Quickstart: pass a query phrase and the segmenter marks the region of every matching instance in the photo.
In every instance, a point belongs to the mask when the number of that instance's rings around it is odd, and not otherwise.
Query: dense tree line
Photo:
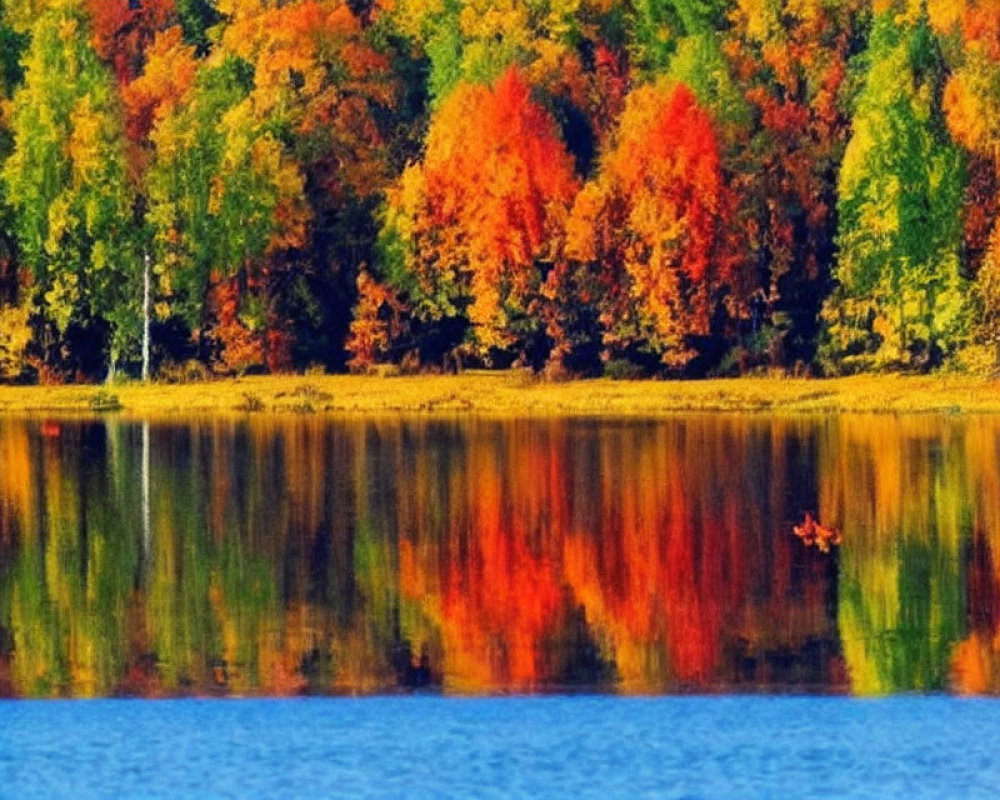
[[[431,369],[522,364],[559,374],[674,375],[732,374],[770,368],[824,373],[940,366],[993,369],[1000,357],[1000,1],[976,0],[279,0],[0,0],[0,379],[53,381],[101,378],[117,369],[170,376],[194,369],[218,372],[366,369],[384,363]]]

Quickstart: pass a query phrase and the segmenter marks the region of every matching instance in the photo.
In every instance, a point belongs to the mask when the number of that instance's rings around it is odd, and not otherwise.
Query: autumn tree
[[[302,344],[288,355],[299,366],[319,359],[332,369],[344,367],[344,347],[359,274],[375,261],[375,215],[385,190],[407,160],[419,151],[423,100],[402,80],[414,66],[413,57],[388,36],[385,24],[360,8],[335,0],[306,0],[286,5],[239,3],[220,41],[219,51],[240,57],[253,67],[253,86],[250,96],[255,119],[284,134],[285,147],[301,168],[312,223],[300,248],[276,250],[268,258],[267,279],[262,287],[273,322]]]
[[[728,164],[738,198],[741,234],[754,277],[746,324],[738,351],[751,365],[762,362],[784,367],[812,363],[821,307],[829,290],[836,229],[836,180],[851,126],[847,110],[850,90],[849,61],[855,44],[865,31],[866,1],[834,3],[816,0],[739,0],[730,13],[731,27],[723,46],[733,71],[743,88],[753,120],[741,129],[729,153]]]
[[[151,43],[157,31],[165,29],[174,18],[174,0],[87,0],[86,6],[90,15],[95,49],[100,57],[111,65],[117,79],[121,85],[128,84],[142,73],[145,61],[145,50]]]
[[[5,4],[0,1],[0,103],[8,101],[23,78],[23,70],[21,66],[21,56],[27,43],[26,34],[17,32],[10,24]],[[18,298],[18,277],[16,243],[13,219],[10,206],[5,200],[2,183],[0,183],[0,304],[16,302]],[[13,150],[13,139],[4,116],[0,112],[0,167]]]
[[[717,136],[712,120],[685,85],[663,81],[636,89],[628,98],[613,149],[605,156],[599,178],[583,189],[576,201],[567,236],[567,257],[590,266],[602,286],[600,301],[605,359],[653,357],[672,369],[684,367],[697,355],[699,338],[709,336],[720,302],[737,286],[740,274],[727,246],[731,203],[722,174]]]
[[[511,67],[517,67],[556,121],[581,174],[589,174],[595,163],[595,157],[613,128],[631,79],[625,5],[605,0],[541,0],[529,3],[511,0],[484,4],[476,0],[399,0],[387,16],[387,24],[414,43],[416,51],[428,60],[427,90],[432,108],[437,108],[460,82],[490,85]]]
[[[997,213],[1000,202],[1000,7],[994,2],[969,0],[934,5],[931,21],[942,38],[944,50],[953,68],[944,91],[944,105],[949,130],[956,141],[970,153],[969,182],[965,198],[965,250],[979,305],[976,331],[978,339],[995,349],[995,362],[1000,364],[1000,224]]]
[[[250,93],[253,83],[252,67],[240,58],[228,56],[200,70],[191,89],[181,102],[169,101],[151,135],[156,155],[149,175],[150,219],[155,230],[163,272],[160,286],[175,312],[181,314],[199,332],[203,355],[208,355],[213,293],[220,281],[234,280],[244,294],[252,278],[256,260],[272,248],[301,241],[307,212],[303,204],[302,174],[269,126],[255,118]],[[250,338],[264,327],[263,309],[253,302],[240,305],[241,338]],[[262,342],[253,361],[261,364],[264,356]],[[246,353],[246,342],[231,342],[234,348]],[[240,361],[240,368],[254,365]]]
[[[88,352],[66,353],[69,330],[99,330],[102,324],[110,327],[108,356],[111,367],[131,348],[136,333],[135,276],[130,233],[132,195],[127,178],[121,108],[113,80],[91,46],[87,15],[73,4],[54,4],[44,11],[30,30],[31,45],[24,58],[25,79],[10,103],[10,125],[15,149],[2,170],[3,185],[16,214],[15,228],[21,257],[31,276],[33,299],[44,321],[47,363],[55,366],[65,354],[84,359]],[[75,366],[94,369],[82,361]],[[91,342],[79,349],[91,350]]]
[[[876,20],[866,57],[869,67],[855,108],[852,138],[848,144],[839,178],[839,255],[834,274],[838,286],[823,312],[828,325],[828,354],[844,369],[884,366],[934,364],[961,342],[968,326],[967,290],[960,270],[961,210],[964,175],[962,155],[949,140],[938,101],[943,73],[939,50],[924,18],[910,22],[889,11]]]
[[[439,321],[464,316],[470,321],[472,342],[483,355],[507,350],[537,364],[548,348],[539,342],[545,282],[554,262],[562,228],[577,187],[572,164],[552,116],[532,98],[530,88],[517,68],[511,68],[491,87],[462,83],[440,107],[428,133],[424,163],[408,167],[390,198],[383,234],[386,278],[406,299],[419,319]]]
[[[389,287],[376,281],[365,271],[358,276],[358,299],[350,329],[348,348],[353,354],[349,366],[352,370],[364,371],[377,364],[389,362],[394,354],[393,347],[403,338],[405,323],[404,318],[406,309]]]

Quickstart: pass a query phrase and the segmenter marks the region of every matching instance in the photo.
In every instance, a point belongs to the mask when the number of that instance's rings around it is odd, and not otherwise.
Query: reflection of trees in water
[[[976,465],[970,461],[969,432],[963,423],[924,417],[900,418],[879,416],[844,419],[839,426],[830,426],[823,440],[819,474],[824,477],[819,500],[827,521],[842,529],[839,624],[853,692],[861,694],[880,694],[904,690],[941,690],[949,687],[949,659],[963,629],[960,544],[968,538],[974,502],[970,492]]]
[[[969,539],[971,528],[996,531],[997,453],[982,444],[993,429],[922,418],[825,421],[696,417],[660,423],[438,421],[327,423],[316,418],[216,420],[179,425],[65,424],[48,437],[36,423],[0,422],[0,693],[113,694],[361,692],[436,687],[458,692],[533,691],[580,687],[633,691],[819,688],[870,692],[946,686],[952,659],[960,686],[995,687],[996,623],[974,623],[966,640],[965,584],[971,604],[998,585],[992,539]],[[844,545],[825,555],[789,533],[808,509],[844,533]]]
[[[1000,693],[1000,551],[1000,439],[992,425],[985,421],[978,421],[969,425],[966,443],[970,463],[969,490],[974,499],[972,518],[973,533],[965,548],[965,562],[967,566],[966,593],[964,607],[967,635],[956,649],[952,659],[952,679],[959,691],[970,693]]]

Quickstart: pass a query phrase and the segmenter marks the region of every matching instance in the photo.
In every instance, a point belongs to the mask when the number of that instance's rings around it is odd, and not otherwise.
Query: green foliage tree
[[[34,302],[44,319],[47,338],[46,359],[52,363],[71,324],[86,328],[102,322],[111,326],[108,357],[112,367],[133,339],[137,315],[134,299],[135,274],[131,235],[132,195],[127,173],[121,106],[113,80],[92,49],[86,15],[73,4],[55,4],[43,12],[31,29],[31,44],[24,58],[24,83],[14,94],[9,110],[14,149],[1,174],[4,188],[16,215],[15,227],[21,258],[31,277]]]
[[[618,26],[620,9],[605,0],[498,0],[488,3],[477,0],[399,0],[392,13],[394,26],[422,47],[430,63],[428,86],[432,100],[440,102],[461,82],[491,84],[511,65],[530,67],[537,77],[543,79],[561,68],[565,55],[587,41],[603,39]]]
[[[186,42],[196,47],[200,53],[206,53],[210,46],[210,40],[209,31],[221,21],[221,17],[214,4],[211,0],[174,0],[177,15],[183,30]]]
[[[219,280],[236,277],[245,283],[250,268],[274,243],[278,236],[300,226],[303,183],[298,167],[285,153],[277,137],[267,124],[255,119],[250,94],[253,84],[252,65],[231,55],[202,69],[189,96],[164,117],[151,134],[156,152],[149,176],[150,220],[160,252],[162,290],[175,311],[205,333],[211,290]],[[263,324],[256,307],[243,308],[246,326],[251,332]]]
[[[20,59],[27,42],[25,34],[15,31],[10,23],[5,3],[0,0],[0,103],[7,102],[24,77]],[[0,303],[17,301],[17,259],[12,210],[5,200],[2,183],[0,183]],[[3,114],[0,112],[0,166],[4,163],[13,149],[13,139]]]
[[[969,311],[960,260],[961,210],[964,175],[962,155],[947,136],[940,108],[940,92],[944,71],[935,40],[925,22],[900,26],[888,12],[876,21],[866,56],[867,74],[855,108],[853,134],[845,154],[839,181],[839,256],[834,275],[838,284],[824,311],[827,326],[826,352],[844,369],[934,364],[960,344],[968,331]]]

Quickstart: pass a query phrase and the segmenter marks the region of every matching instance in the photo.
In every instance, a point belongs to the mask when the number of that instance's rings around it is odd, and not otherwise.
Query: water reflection
[[[702,417],[656,422],[480,421],[339,422],[306,417],[200,421],[180,424],[0,420],[0,695],[28,696],[340,693],[430,688],[465,693],[591,689],[626,692],[737,691],[814,691],[868,694],[910,690],[996,691],[1000,684],[1000,562],[995,554],[1000,520],[1000,420],[852,417],[826,420]],[[826,553],[791,533],[807,511],[844,537]]]

